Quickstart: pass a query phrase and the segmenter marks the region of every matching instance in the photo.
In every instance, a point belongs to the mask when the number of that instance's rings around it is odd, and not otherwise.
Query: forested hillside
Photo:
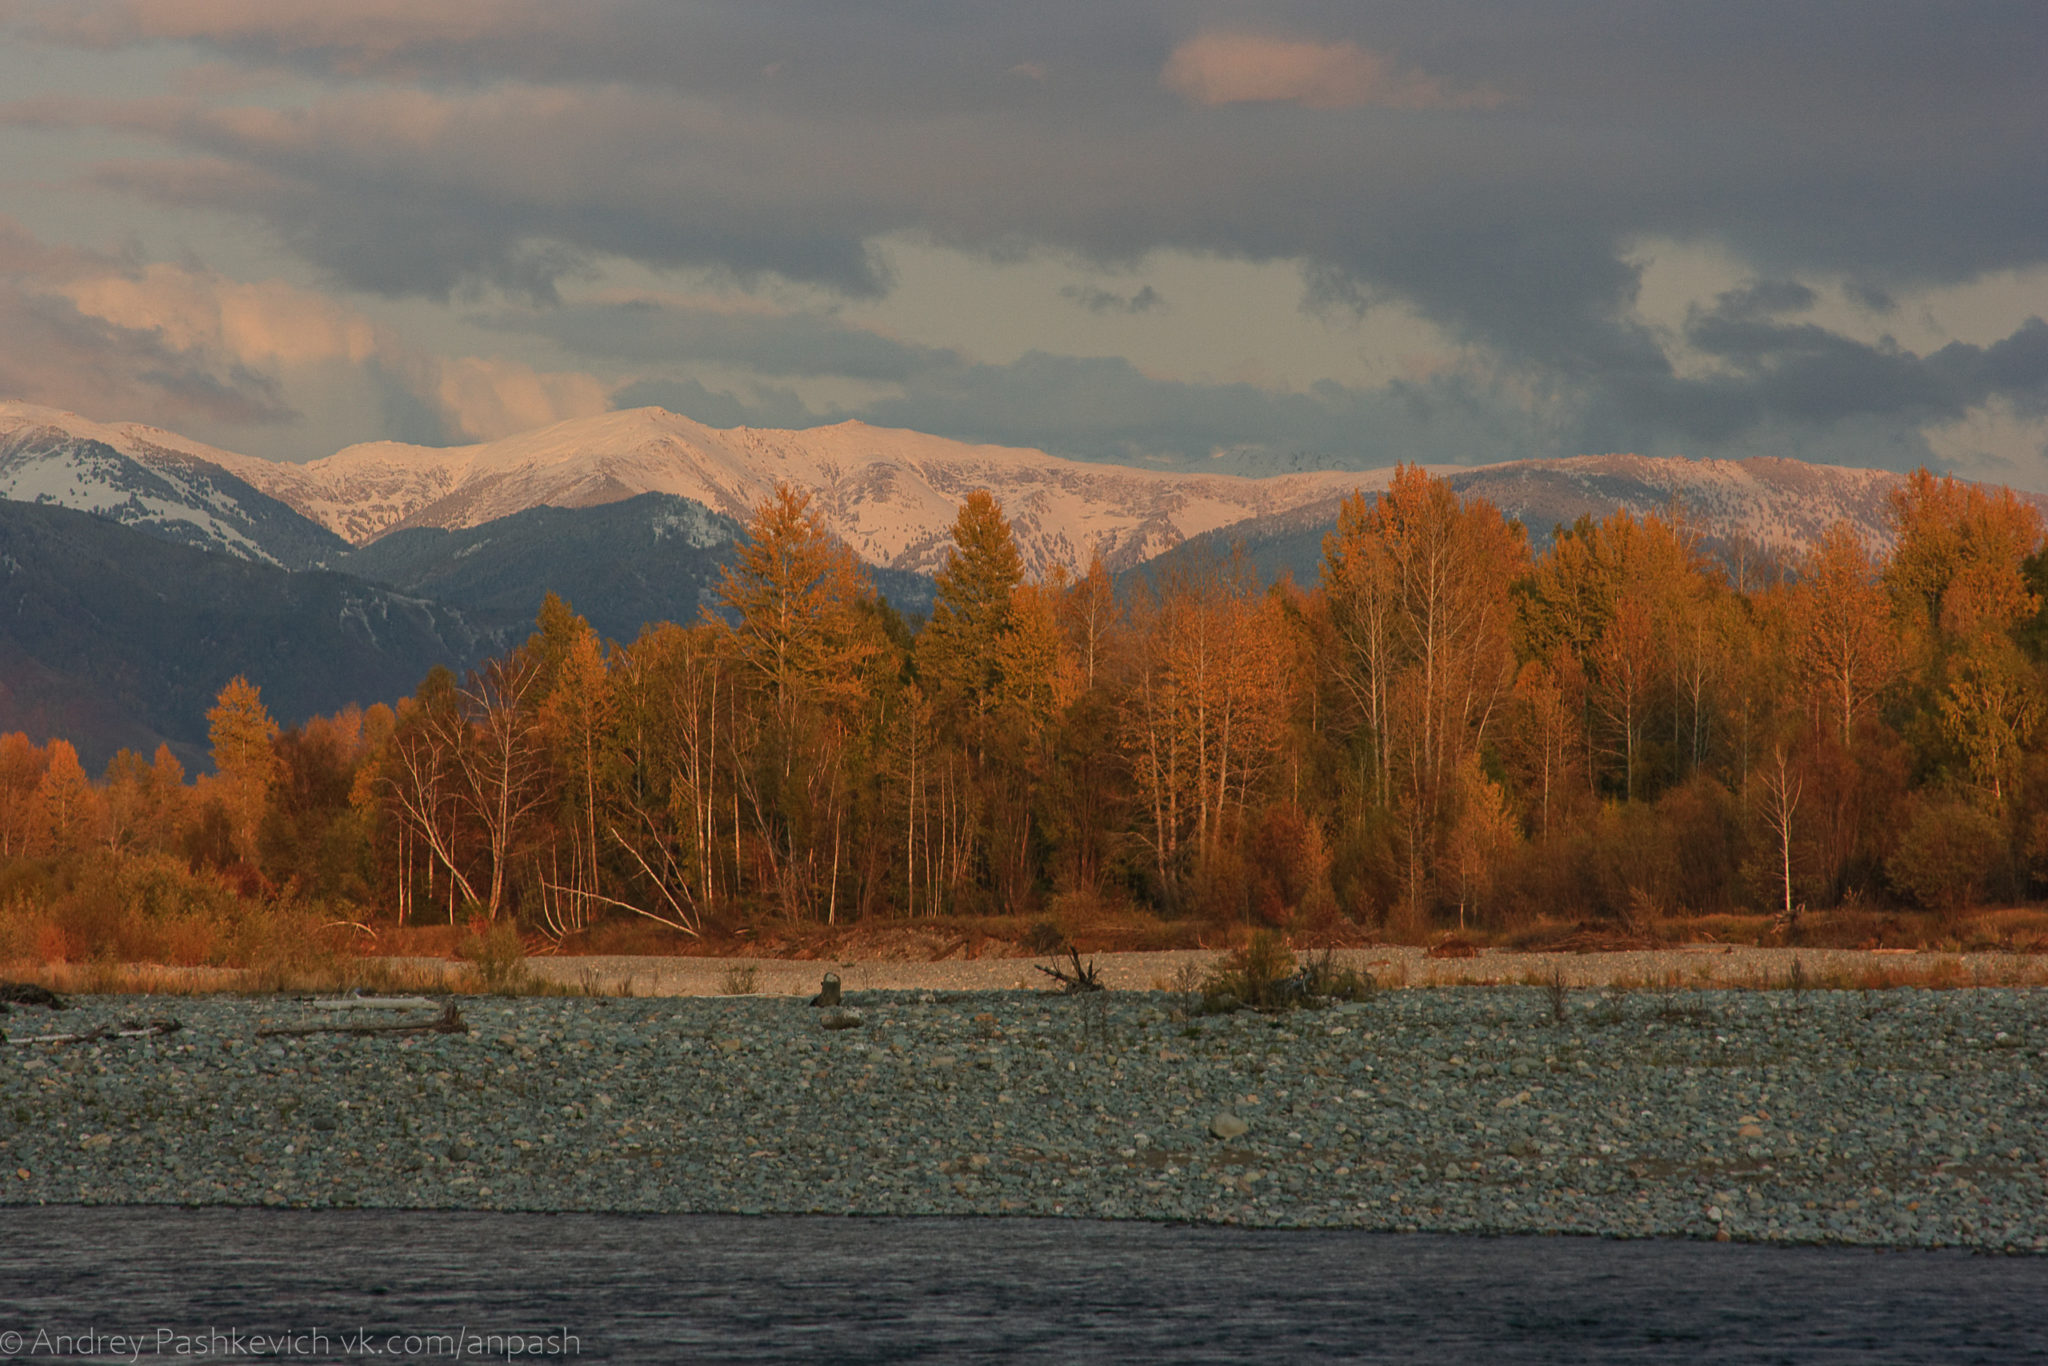
[[[633,913],[690,934],[759,922],[1125,910],[1304,929],[1345,925],[1411,937],[1454,925],[1496,930],[1548,916],[1647,932],[1663,917],[1748,910],[1795,926],[1802,915],[1842,906],[1950,912],[1984,900],[2023,900],[2048,881],[2048,760],[2040,518],[2015,497],[1917,473],[1892,498],[1895,550],[1878,560],[1844,527],[1782,564],[1710,559],[1683,520],[1621,513],[1566,529],[1540,556],[1492,504],[1407,468],[1378,502],[1350,499],[1324,546],[1319,586],[1260,589],[1233,563],[1188,564],[1120,599],[1099,562],[1077,580],[1029,581],[1002,509],[981,493],[961,507],[930,621],[913,636],[801,492],[784,485],[758,509],[709,615],[608,648],[569,604],[550,598],[528,642],[464,676],[440,670],[406,701],[276,731],[255,689],[233,684],[213,712],[217,777],[186,787],[166,764],[124,755],[94,788],[60,742],[39,749],[16,737],[0,757],[0,855],[42,862],[175,855],[278,897],[348,905],[370,919],[509,920],[554,938]]]
[[[147,750],[166,742],[190,764],[203,764],[207,750],[206,708],[225,680],[239,672],[260,683],[276,712],[296,722],[362,699],[398,698],[438,663],[463,666],[500,647],[502,639],[462,614],[340,573],[286,569],[173,542],[150,532],[66,508],[0,501],[0,729],[66,737],[97,767],[123,747]]]

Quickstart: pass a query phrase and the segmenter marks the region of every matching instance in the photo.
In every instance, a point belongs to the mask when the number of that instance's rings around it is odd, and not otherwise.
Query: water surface
[[[847,1219],[51,1207],[0,1209],[0,1359],[33,1361],[34,1333],[136,1333],[144,1361],[176,1359],[177,1333],[196,1340],[210,1330],[300,1335],[277,1360],[428,1360],[428,1334],[574,1334],[577,1350],[552,1359],[639,1362],[1285,1361],[1688,1362],[2013,1362],[2048,1359],[2048,1259],[1680,1242],[1270,1231],[1057,1220]],[[326,1336],[326,1354],[306,1353],[313,1329]]]

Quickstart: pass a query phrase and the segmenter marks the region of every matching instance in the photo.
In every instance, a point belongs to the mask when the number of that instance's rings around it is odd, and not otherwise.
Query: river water
[[[1683,1242],[1274,1231],[1054,1220],[846,1219],[47,1207],[0,1209],[0,1360],[579,1360],[628,1362],[1327,1361],[1456,1362],[2014,1362],[2048,1359],[2048,1259]]]

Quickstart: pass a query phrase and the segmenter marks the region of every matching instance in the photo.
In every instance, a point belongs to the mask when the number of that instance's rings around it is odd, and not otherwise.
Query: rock
[[[841,980],[836,973],[826,973],[822,980],[821,989],[809,1002],[810,1007],[827,1008],[839,1007],[841,1001]]]
[[[1248,1132],[1249,1126],[1245,1120],[1230,1111],[1220,1111],[1212,1118],[1209,1129],[1212,1136],[1220,1140],[1229,1141],[1243,1136]]]
[[[843,1030],[861,1027],[863,1023],[863,1015],[857,1010],[835,1006],[825,1009],[819,1021],[822,1028],[829,1030]]]

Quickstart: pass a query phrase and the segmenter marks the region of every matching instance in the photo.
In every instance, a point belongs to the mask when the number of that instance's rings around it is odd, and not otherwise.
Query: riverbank
[[[182,1026],[165,1037],[14,1046],[0,1060],[0,1121],[7,1139],[2,1202],[922,1215],[1050,1215],[1290,1226],[1592,1234],[2048,1251],[2048,1150],[2039,1135],[2048,1104],[2048,994],[2025,990],[1565,992],[1459,988],[1379,992],[1364,1002],[1291,1015],[1181,1018],[1177,993],[858,992],[860,1027],[828,1032],[816,1011],[789,997],[462,997],[466,1035],[260,1037],[256,1031],[333,1021],[306,1002],[227,997],[90,997],[62,1015],[9,1016],[9,1035],[163,1018]]]
[[[1773,990],[1797,986],[1875,988],[1897,985],[1990,986],[2048,986],[2048,956],[2022,954],[1701,945],[1617,952],[1563,953],[1478,949],[1468,957],[1436,956],[1421,946],[1385,945],[1329,952],[1332,963],[1370,976],[1378,986],[1393,988],[1561,983],[1568,988]],[[561,987],[646,996],[732,995],[734,986],[750,982],[753,993],[812,996],[826,970],[839,976],[849,989],[918,991],[1031,990],[1054,985],[1040,967],[1059,965],[1046,957],[948,958],[930,962],[872,959],[800,961],[769,957],[531,956],[521,966],[539,980]],[[1082,955],[1109,989],[1120,991],[1169,991],[1207,972],[1229,955],[1204,949]],[[407,960],[420,970],[430,969],[433,960]]]
[[[35,982],[66,994],[265,994],[356,989],[461,993],[512,991],[597,996],[812,996],[826,971],[838,975],[850,991],[1032,991],[1058,986],[1043,968],[1063,965],[1051,957],[823,957],[540,954],[490,963],[417,953],[409,956],[333,956],[306,966],[250,969],[114,962],[0,964],[0,979]],[[1759,947],[1709,944],[1608,952],[1540,952],[1479,948],[1469,956],[1451,957],[1414,945],[1331,950],[1331,962],[1369,977],[1383,989],[1558,984],[1570,989],[1672,990],[1888,989],[1898,987],[2048,987],[2048,955],[2026,953]],[[1218,949],[1084,953],[1106,987],[1119,992],[1181,991],[1230,956]]]

